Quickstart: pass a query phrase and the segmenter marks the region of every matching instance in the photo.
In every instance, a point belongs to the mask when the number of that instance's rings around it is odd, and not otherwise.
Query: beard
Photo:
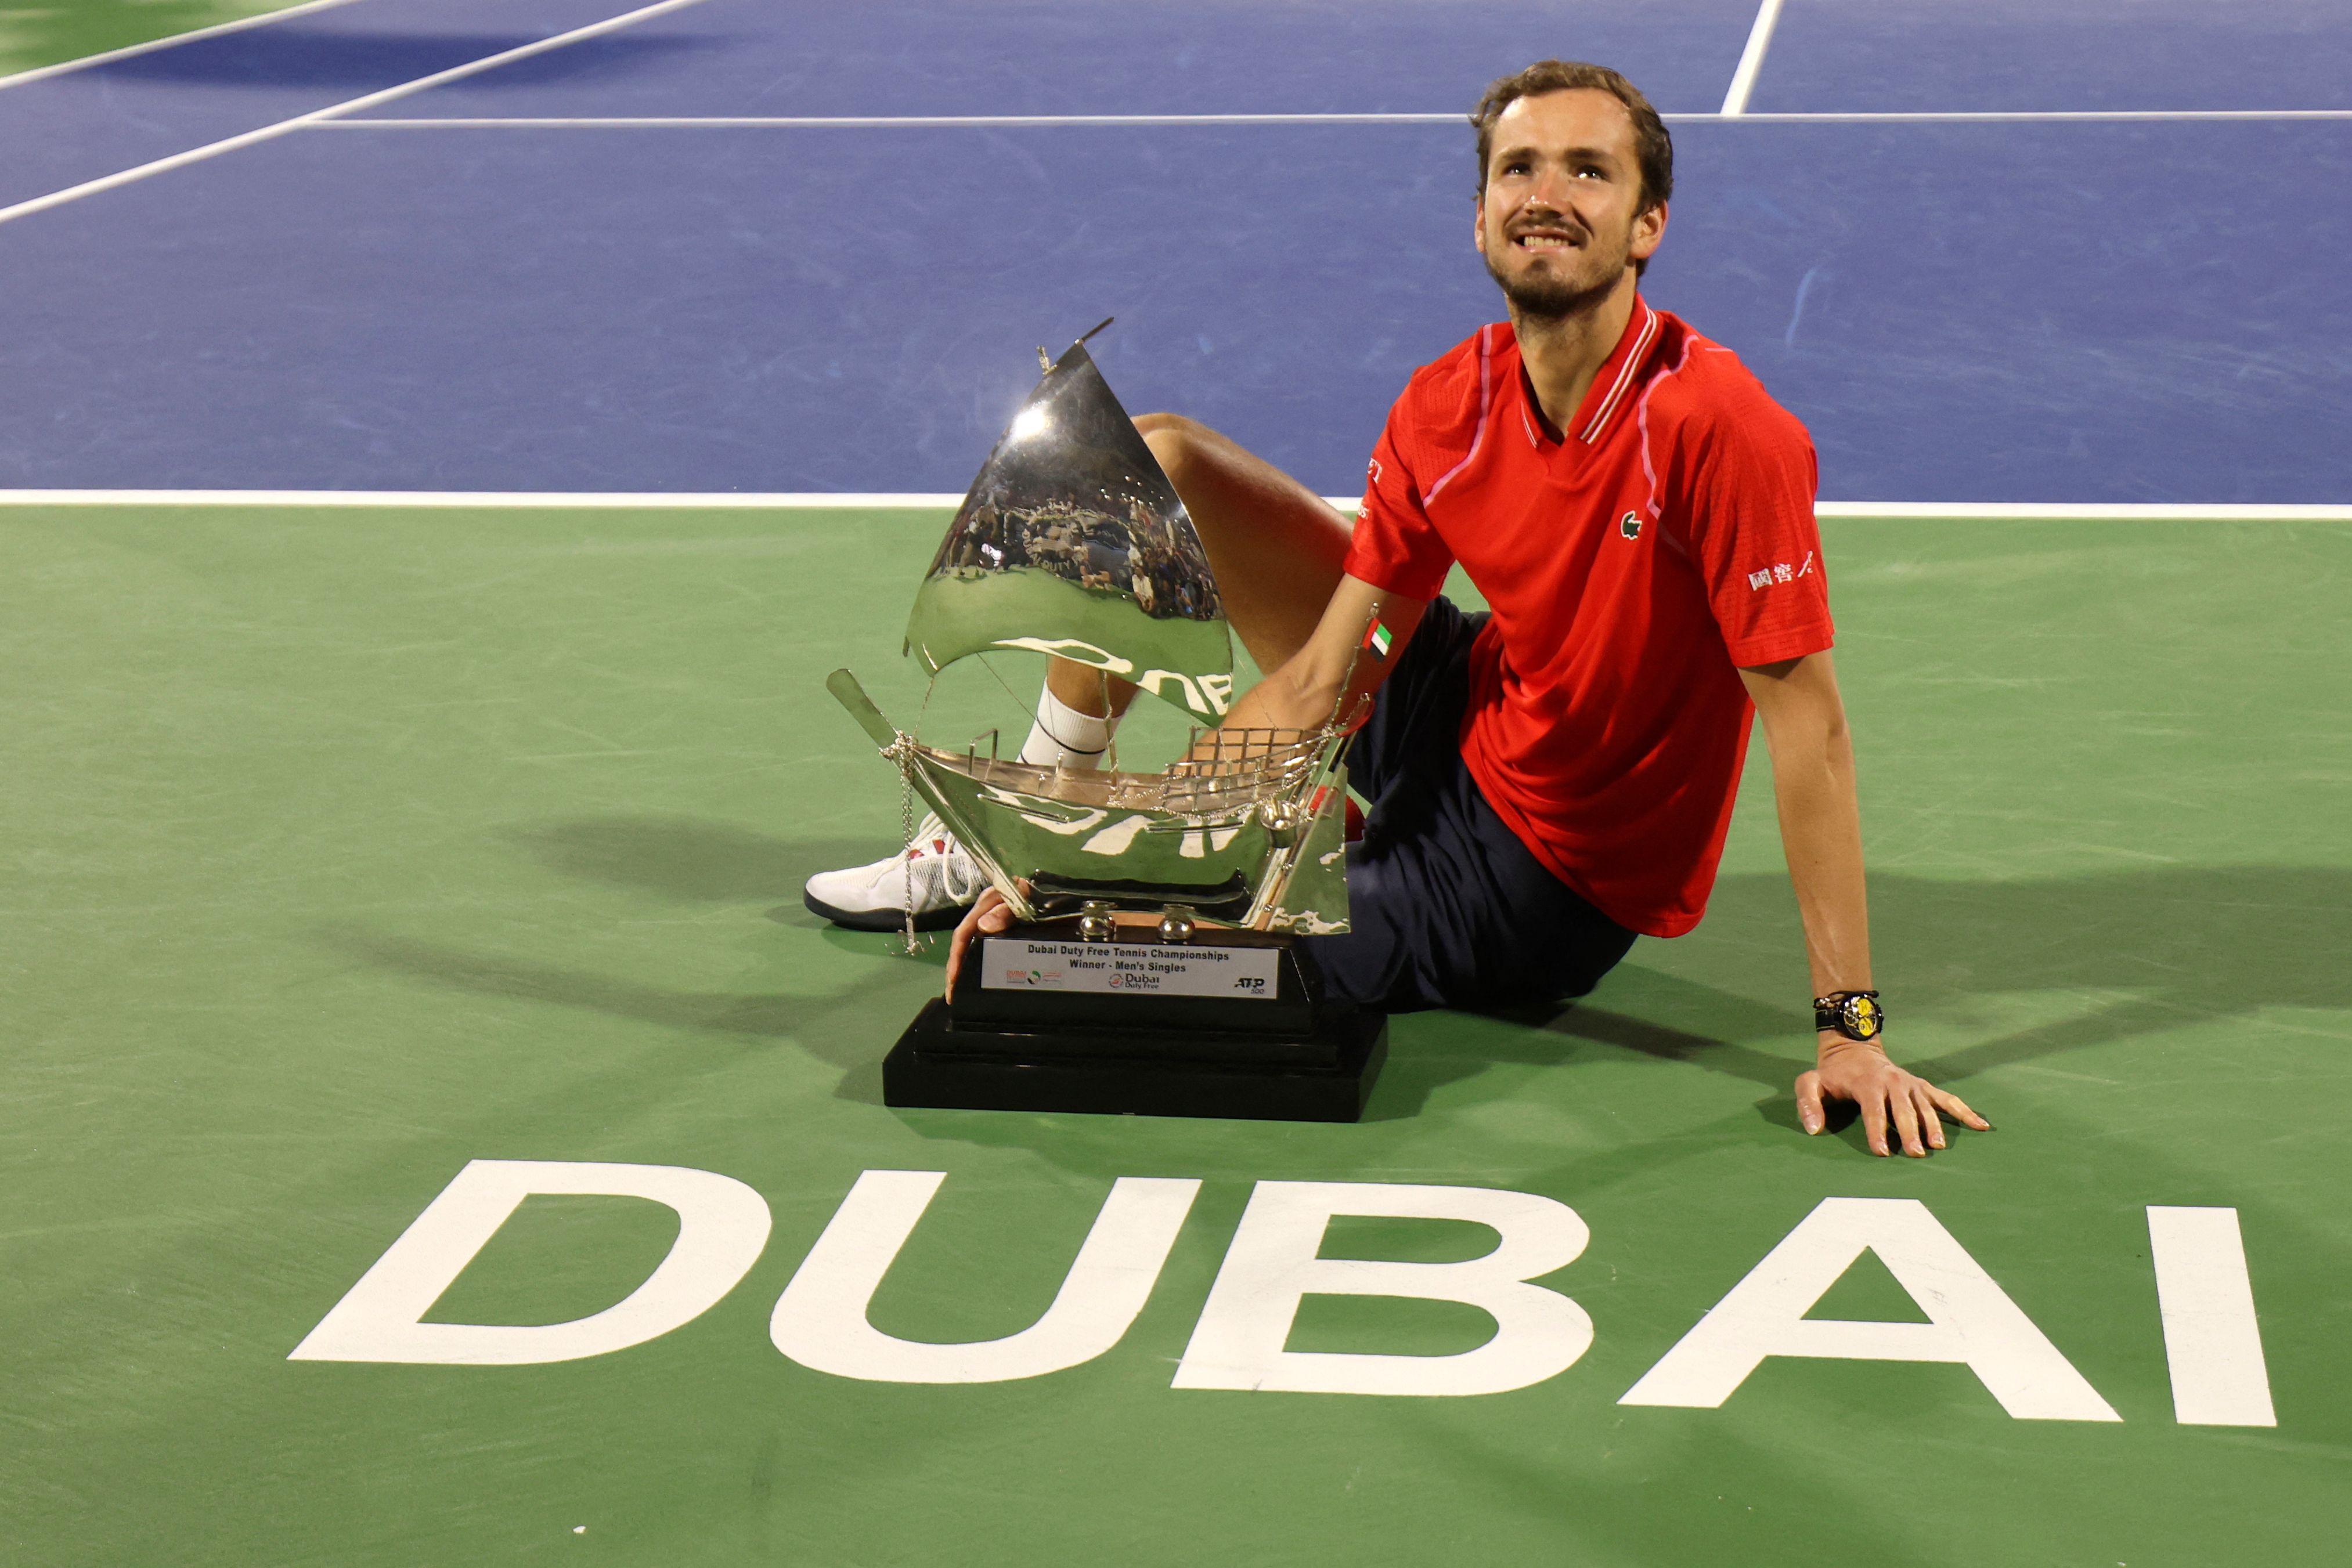
[[[1612,257],[1597,248],[1597,236],[1589,236],[1584,255],[1591,258],[1589,265],[1564,275],[1547,269],[1512,277],[1497,266],[1491,249],[1485,257],[1487,269],[1518,319],[1557,323],[1591,309],[1613,292],[1630,262],[1630,233]],[[1502,244],[1514,252],[1517,247],[1507,238]]]

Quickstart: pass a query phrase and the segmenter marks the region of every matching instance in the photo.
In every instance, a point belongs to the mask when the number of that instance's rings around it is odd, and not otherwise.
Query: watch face
[[[1855,995],[1846,998],[1842,1009],[1843,1019],[1853,1037],[1862,1040],[1876,1038],[1883,1027],[1883,1013],[1875,999],[1866,996]]]

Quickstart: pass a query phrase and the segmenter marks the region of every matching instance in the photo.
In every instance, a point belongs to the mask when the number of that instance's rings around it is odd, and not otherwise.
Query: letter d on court
[[[289,1355],[290,1360],[452,1364],[525,1364],[567,1361],[610,1353],[651,1340],[689,1322],[726,1296],[759,1258],[771,1230],[771,1215],[762,1198],[747,1185],[718,1174],[687,1167],[625,1164],[475,1160],[464,1168]],[[679,1235],[660,1265],[635,1291],[610,1309],[569,1322],[528,1326],[423,1322],[422,1319],[528,1196],[535,1194],[627,1197],[664,1203],[680,1216]]]
[[[1506,1190],[1447,1186],[1264,1181],[1256,1186],[1172,1383],[1178,1388],[1459,1396],[1508,1391],[1549,1379],[1574,1363],[1593,1341],[1592,1322],[1575,1301],[1529,1281],[1573,1261],[1589,1243],[1588,1228],[1571,1208],[1548,1197]],[[1308,1294],[1372,1295],[1462,1301],[1481,1308],[1496,1321],[1496,1332],[1485,1345],[1460,1354],[1433,1356],[1290,1352],[1285,1346],[1301,1300]],[[1338,1215],[1450,1219],[1487,1225],[1501,1238],[1492,1253],[1465,1261],[1441,1264],[1318,1258],[1327,1222]]]

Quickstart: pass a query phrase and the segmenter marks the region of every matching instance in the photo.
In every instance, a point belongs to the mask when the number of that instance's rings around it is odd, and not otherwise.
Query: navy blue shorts
[[[1636,935],[1615,923],[1555,877],[1500,820],[1474,781],[1458,741],[1466,706],[1470,649],[1486,614],[1466,615],[1443,597],[1433,600],[1348,755],[1351,787],[1370,803],[1362,842],[1349,845],[1347,859],[1351,931],[1345,936],[1305,939],[1332,995],[1396,1011],[1437,1008],[1499,1008],[1559,1001],[1586,994],[1627,953]]]

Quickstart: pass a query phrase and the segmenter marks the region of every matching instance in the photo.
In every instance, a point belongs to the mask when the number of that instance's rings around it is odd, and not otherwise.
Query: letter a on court
[[[1917,1199],[1826,1198],[1618,1401],[1622,1405],[1718,1408],[1768,1356],[1958,1363],[1969,1365],[2011,1416],[2024,1419],[2115,1422],[2121,1418]],[[1931,1321],[1926,1323],[1808,1319],[1805,1315],[1866,1249],[1874,1252]]]

